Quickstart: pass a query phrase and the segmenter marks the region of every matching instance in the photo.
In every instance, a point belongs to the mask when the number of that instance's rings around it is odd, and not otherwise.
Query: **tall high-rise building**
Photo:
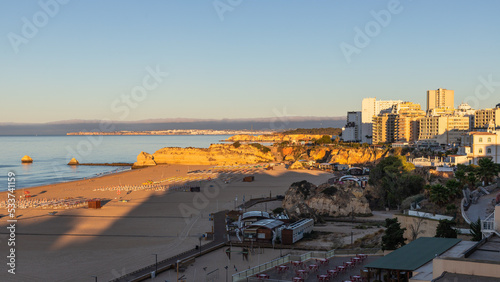
[[[361,117],[361,113],[362,112],[358,111],[347,112],[347,121],[346,125],[342,130],[342,137],[343,141],[350,142],[360,142],[362,139]]]
[[[453,109],[454,107],[454,91],[440,88],[436,90],[431,90],[427,91],[427,111],[429,111],[435,108],[445,108],[447,107]]]
[[[384,113],[373,117],[372,122],[373,120],[372,126],[373,130],[372,141],[373,144],[384,143],[394,143],[396,139],[396,123],[398,115],[391,113]]]
[[[361,132],[362,136],[362,142],[368,143],[372,143],[372,141],[369,137],[373,137],[372,128],[373,118],[381,114],[387,113],[391,113],[393,109],[393,105],[394,106],[404,101],[398,100],[376,100],[376,98],[364,98],[362,101],[362,109],[361,113],[362,117],[362,128]]]
[[[396,141],[401,142],[414,142],[418,140],[420,127],[419,129],[420,119],[426,116],[425,111],[421,110],[421,105],[410,102],[405,102],[394,106],[394,112],[398,114],[395,125],[396,127],[395,137]]]

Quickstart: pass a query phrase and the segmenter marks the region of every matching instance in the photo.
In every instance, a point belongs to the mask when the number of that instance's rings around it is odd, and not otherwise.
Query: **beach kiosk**
[[[96,200],[92,200],[88,201],[88,208],[91,209],[100,209],[101,207],[101,200],[99,199],[94,199]]]

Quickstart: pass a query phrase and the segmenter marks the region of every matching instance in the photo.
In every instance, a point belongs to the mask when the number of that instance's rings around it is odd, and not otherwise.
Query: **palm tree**
[[[481,225],[481,221],[479,217],[477,220],[478,221],[472,222],[470,224],[470,228],[472,236],[472,241],[480,241],[482,238]]]
[[[478,161],[479,167],[477,170],[477,173],[480,179],[486,183],[488,183],[492,178],[498,174],[496,165],[491,159],[487,158],[482,158]]]
[[[443,205],[449,202],[450,194],[450,193],[449,189],[444,186],[440,184],[435,184],[430,187],[430,200],[435,203],[439,205]]]

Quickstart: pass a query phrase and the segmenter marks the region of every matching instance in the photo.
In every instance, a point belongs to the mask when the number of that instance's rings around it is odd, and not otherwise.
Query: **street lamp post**
[[[157,257],[158,254],[152,254],[155,255],[155,276],[157,275],[158,267],[157,269],[158,264]]]
[[[228,266],[223,267],[225,268],[226,272],[226,282],[228,282]]]
[[[177,264],[176,268],[177,274],[177,280],[176,281],[180,280],[179,279],[179,264],[180,260],[177,260]]]
[[[201,257],[201,241],[203,237],[204,236],[200,235],[199,240],[199,253]]]

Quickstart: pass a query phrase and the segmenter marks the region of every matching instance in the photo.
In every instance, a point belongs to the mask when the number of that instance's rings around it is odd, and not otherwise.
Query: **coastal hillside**
[[[251,164],[271,162],[275,160],[273,155],[267,147],[255,145],[243,145],[223,144],[213,144],[208,148],[190,148],[168,147],[160,149],[151,155],[147,153],[141,152],[138,156],[137,161],[133,167],[138,167],[149,166],[159,164],[173,164],[196,165],[224,165]]]
[[[383,157],[387,156],[388,151],[381,149],[364,148],[352,149],[341,148],[339,149],[332,149],[329,153],[329,157],[327,161],[332,163],[349,164],[362,164],[371,162],[375,162]]]
[[[335,148],[323,147],[310,148],[300,146],[281,147],[281,153],[285,161],[311,160],[311,161],[337,163],[342,164],[363,164],[376,162],[389,154],[388,150],[373,148],[353,148],[333,147]]]

